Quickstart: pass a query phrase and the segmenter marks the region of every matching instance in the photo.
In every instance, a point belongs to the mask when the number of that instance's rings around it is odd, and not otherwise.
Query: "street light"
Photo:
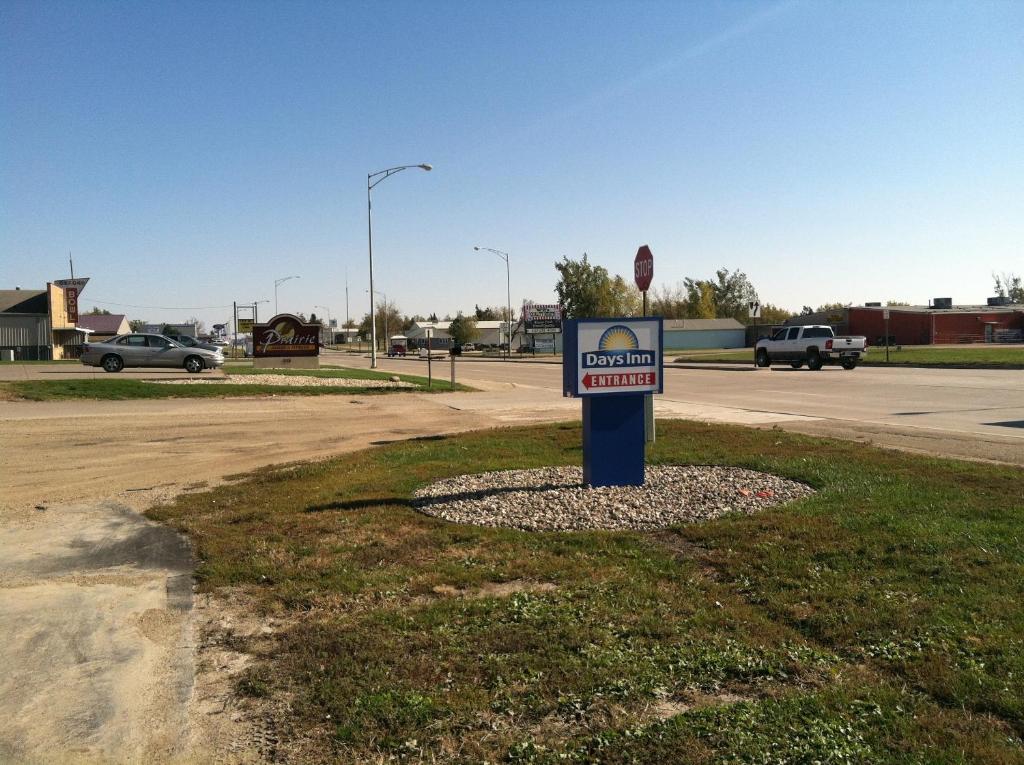
[[[274,283],[275,291],[275,315],[279,314],[278,313],[278,287],[285,282],[291,279],[296,279],[301,277],[298,276],[289,276],[277,279]]]
[[[507,358],[510,358],[511,354],[512,328],[512,318],[510,292],[509,254],[505,252],[491,248],[485,247],[474,246],[474,251],[487,251],[497,255],[505,262],[506,266],[507,288],[507,305],[508,337]]]
[[[385,292],[373,290],[374,294],[383,296],[385,309],[384,314],[385,346],[385,350],[387,350],[389,341],[388,334],[388,313],[389,313],[387,297]],[[372,322],[375,322],[375,311],[373,307],[373,301],[371,297],[371,304]],[[373,333],[373,347],[374,353],[376,348],[376,342],[375,333]],[[375,359],[375,354],[371,357]]]
[[[427,171],[432,171],[432,165],[424,163],[423,164],[398,166],[368,174],[367,179],[368,238],[369,268],[369,285],[371,309],[371,368],[376,368],[377,364],[376,347],[376,327],[373,297],[372,225],[371,190],[382,181],[394,174],[410,168],[417,168]]]

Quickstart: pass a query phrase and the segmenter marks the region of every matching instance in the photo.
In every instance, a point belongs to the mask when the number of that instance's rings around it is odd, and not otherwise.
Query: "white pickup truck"
[[[755,364],[759,367],[768,367],[774,362],[789,362],[794,369],[799,369],[805,362],[810,370],[820,370],[824,364],[840,364],[844,369],[853,370],[866,350],[866,338],[862,336],[836,336],[830,326],[823,325],[785,327],[776,331],[772,337],[759,339],[755,347]]]

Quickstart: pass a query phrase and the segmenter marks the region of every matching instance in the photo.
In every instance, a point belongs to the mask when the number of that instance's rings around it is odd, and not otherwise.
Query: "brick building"
[[[975,343],[1024,343],[1024,305],[952,306],[941,302],[940,306],[892,306],[887,309],[881,306],[850,307],[795,317],[785,324],[830,324],[838,334],[861,335],[867,337],[869,345],[881,345],[885,343],[886,327],[884,311],[889,310],[889,336],[891,344],[915,345]]]

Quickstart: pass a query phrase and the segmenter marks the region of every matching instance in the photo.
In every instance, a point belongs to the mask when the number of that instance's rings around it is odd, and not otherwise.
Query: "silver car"
[[[118,336],[101,343],[89,343],[83,346],[81,363],[91,366],[99,366],[108,372],[118,372],[127,367],[160,367],[183,368],[190,373],[199,373],[205,368],[216,368],[223,365],[224,358],[220,350],[212,351],[204,349],[186,347],[162,335],[132,333]]]

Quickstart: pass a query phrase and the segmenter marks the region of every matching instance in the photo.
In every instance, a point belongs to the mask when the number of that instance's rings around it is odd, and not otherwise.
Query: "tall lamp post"
[[[291,279],[296,279],[301,277],[298,276],[287,276],[275,280],[274,284],[275,290],[275,296],[274,300],[275,304],[275,315],[279,314],[278,313],[278,287],[285,282]]]
[[[385,342],[385,350],[387,350],[389,341],[388,334],[388,316],[389,310],[387,298],[385,292],[374,290],[373,294],[379,295],[384,298],[384,320]],[[375,312],[372,296],[371,298],[371,303],[372,321],[375,322]],[[373,349],[376,350],[376,345],[375,332]]]
[[[368,240],[369,266],[369,284],[371,315],[371,368],[377,368],[376,339],[376,327],[373,296],[374,292],[373,281],[372,236],[372,215],[371,190],[382,181],[394,174],[410,168],[417,168],[427,171],[432,171],[432,165],[424,163],[423,164],[398,166],[368,174],[367,179]]]
[[[327,318],[328,322],[327,326],[329,335],[331,340],[330,345],[334,345],[334,336],[333,329],[331,326],[331,315],[330,308],[326,306],[320,305],[315,305],[314,308],[320,308],[324,309],[327,313]]]
[[[495,254],[505,262],[506,266],[507,288],[507,299],[508,345],[506,352],[507,358],[511,358],[512,324],[512,318],[510,292],[509,254],[505,252],[491,248],[485,247],[474,246],[474,251],[486,251]]]

